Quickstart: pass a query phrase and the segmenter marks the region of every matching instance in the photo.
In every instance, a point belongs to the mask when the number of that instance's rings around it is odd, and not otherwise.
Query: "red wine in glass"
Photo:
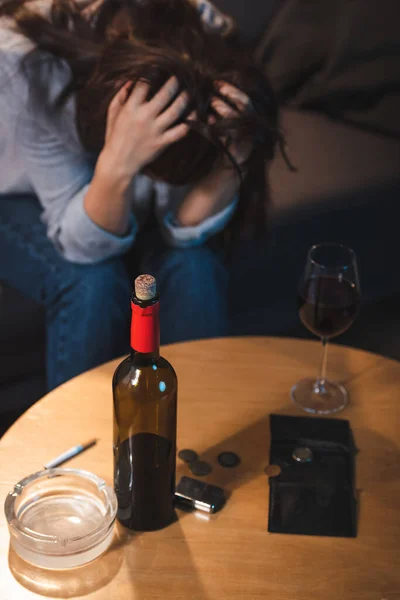
[[[328,275],[317,275],[305,280],[303,288],[300,292],[298,302],[300,319],[307,329],[316,335],[324,339],[330,339],[343,333],[351,326],[357,316],[359,304],[359,293],[355,283],[344,278],[339,278]]]
[[[343,386],[326,379],[326,368],[328,340],[345,332],[352,324],[357,316],[360,300],[358,270],[356,258],[354,251],[346,246],[338,244],[321,244],[311,248],[308,254],[305,269],[299,289],[298,307],[300,319],[307,329],[321,338],[323,345],[323,356],[319,375],[317,379],[307,378],[297,383],[292,389],[291,394],[293,401],[306,411],[315,414],[327,414],[337,412],[346,406],[348,400],[347,392]]]

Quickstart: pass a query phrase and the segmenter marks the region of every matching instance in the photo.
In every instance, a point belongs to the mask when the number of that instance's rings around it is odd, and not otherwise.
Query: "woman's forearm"
[[[197,184],[186,196],[176,215],[178,223],[182,226],[187,227],[199,225],[203,221],[224,209],[232,202],[240,187],[240,181],[237,174],[231,169],[218,169],[210,174]]]
[[[131,181],[115,176],[99,158],[93,178],[85,197],[84,206],[89,218],[101,228],[115,235],[123,236],[128,232],[132,204],[130,190]],[[186,196],[176,215],[178,223],[185,227],[195,226],[227,207],[232,201],[239,190],[240,182],[237,174],[231,169],[221,168],[215,170],[198,183]]]
[[[103,229],[115,235],[123,236],[128,233],[132,203],[129,191],[131,180],[129,180],[117,177],[104,166],[99,158],[93,178],[85,197],[84,201],[84,205],[86,212],[91,220]]]

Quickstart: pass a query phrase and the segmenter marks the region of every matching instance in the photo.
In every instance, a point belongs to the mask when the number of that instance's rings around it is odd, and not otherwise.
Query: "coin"
[[[309,448],[305,447],[298,447],[293,450],[292,456],[295,461],[301,463],[306,463],[311,462],[313,458],[313,454],[312,452]]]
[[[212,472],[212,467],[207,462],[203,461],[197,461],[189,464],[189,468],[192,473],[197,476],[205,476]]]
[[[197,453],[193,450],[189,449],[183,449],[178,453],[178,457],[182,460],[188,463],[190,463],[196,461],[198,457]]]
[[[227,468],[231,468],[235,467],[239,465],[241,461],[239,456],[233,452],[230,452],[226,451],[221,453],[218,456],[218,461],[220,465]]]

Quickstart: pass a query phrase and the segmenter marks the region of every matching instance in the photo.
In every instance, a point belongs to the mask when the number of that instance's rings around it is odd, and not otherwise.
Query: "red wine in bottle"
[[[175,518],[174,505],[176,458],[177,388],[176,374],[169,362],[159,355],[159,302],[155,279],[149,275],[142,275],[136,279],[132,298],[131,353],[116,369],[113,379],[114,421],[114,486],[118,501],[117,519],[125,526],[136,531],[148,531],[160,529],[171,523]]]

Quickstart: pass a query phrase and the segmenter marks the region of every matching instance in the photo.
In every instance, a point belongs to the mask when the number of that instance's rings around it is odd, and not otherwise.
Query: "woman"
[[[0,4],[0,218],[0,279],[44,305],[47,319],[47,373],[49,390],[82,371],[124,352],[131,282],[126,269],[126,256],[133,246],[134,267],[144,269],[139,231],[152,214],[165,241],[175,248],[165,258],[153,234],[145,236],[145,246],[151,245],[152,263],[144,268],[156,271],[163,299],[162,342],[225,334],[224,274],[209,247],[197,247],[225,228],[229,231],[265,222],[265,191],[264,166],[279,140],[276,104],[266,79],[228,39],[212,29],[213,20],[222,29],[220,15],[203,25],[204,2],[199,9],[186,0],[92,0],[84,6],[71,0],[38,1],[14,0]]]

